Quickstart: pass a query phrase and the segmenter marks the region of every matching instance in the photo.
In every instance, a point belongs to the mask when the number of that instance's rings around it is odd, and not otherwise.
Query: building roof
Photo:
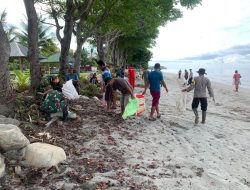
[[[10,44],[11,50],[10,57],[27,57],[28,48],[16,42],[11,42]]]
[[[28,50],[28,48],[27,47],[22,45],[18,43],[13,41],[13,42],[10,43],[11,50],[10,57],[23,57],[27,58]],[[44,59],[45,57],[39,54],[39,59]]]
[[[56,53],[52,55],[47,58],[40,61],[42,63],[59,63],[60,61],[59,60],[60,56],[60,52],[56,52]],[[68,62],[74,63],[75,62],[73,58],[69,57],[68,60]]]

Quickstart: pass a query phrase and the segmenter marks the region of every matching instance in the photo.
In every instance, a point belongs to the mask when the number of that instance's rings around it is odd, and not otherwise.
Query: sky
[[[203,0],[202,4],[192,10],[184,10],[184,16],[176,21],[167,24],[163,27],[160,28],[159,36],[156,40],[156,45],[152,48],[153,56],[152,60],[166,60],[186,59],[205,58],[237,52],[243,49],[246,53],[250,48],[250,4],[250,0]],[[22,0],[0,0],[0,13],[6,8],[7,14],[7,22],[18,26],[22,18],[24,18],[25,10]],[[73,43],[72,45],[73,49],[75,46]]]

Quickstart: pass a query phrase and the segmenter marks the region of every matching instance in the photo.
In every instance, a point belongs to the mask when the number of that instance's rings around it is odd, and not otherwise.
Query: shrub
[[[88,83],[89,84],[85,84],[80,91],[80,94],[90,97],[94,97],[95,96],[99,98],[103,97],[102,96],[100,90],[100,89],[97,85]]]
[[[19,92],[22,92],[28,89],[29,89],[30,85],[30,75],[28,74],[26,74],[22,72],[19,70],[15,70],[13,71],[15,75],[15,79],[12,80],[13,85],[14,89],[15,89]]]

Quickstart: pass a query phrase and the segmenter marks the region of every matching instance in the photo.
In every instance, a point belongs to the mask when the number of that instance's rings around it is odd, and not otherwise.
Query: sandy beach
[[[194,117],[191,106],[193,92],[188,93],[187,110],[183,112],[176,111],[176,103],[179,99],[182,86],[182,81],[172,74],[166,74],[165,77],[169,90],[168,94],[164,91],[161,96],[160,107],[162,117],[155,122],[147,120],[151,102],[151,97],[148,91],[146,96],[147,112],[139,117],[131,117],[119,126],[120,130],[130,134],[130,138],[123,136],[117,131],[113,131],[110,135],[114,138],[116,151],[122,153],[125,164],[124,168],[118,170],[123,180],[136,184],[134,189],[186,190],[190,189],[195,190],[250,190],[250,100],[249,91],[244,89],[240,89],[239,93],[233,92],[233,87],[211,82],[215,93],[216,104],[211,99],[209,102],[206,124],[202,124],[194,125]],[[99,181],[106,181],[112,184],[108,189],[126,189],[119,180],[114,180],[114,171],[103,174],[97,173],[90,182],[95,183]],[[103,138],[101,134],[83,146],[98,148]]]
[[[21,161],[22,175],[13,175],[13,164],[11,160],[6,159],[7,168],[5,180],[0,183],[0,188],[20,190],[37,188],[42,189],[49,189],[78,190],[82,189],[95,190],[102,190],[106,189],[113,190],[250,190],[250,100],[249,91],[241,88],[238,93],[233,91],[233,86],[228,86],[212,82],[216,103],[209,99],[209,103],[206,124],[194,125],[194,115],[191,109],[191,105],[193,93],[189,92],[187,98],[187,109],[181,112],[177,110],[176,103],[180,98],[183,80],[179,80],[176,75],[165,73],[165,79],[170,93],[162,92],[160,104],[161,118],[154,121],[148,120],[151,103],[151,97],[148,90],[146,97],[146,105],[147,111],[140,116],[132,116],[124,121],[118,113],[119,109],[114,112],[106,112],[99,100],[91,99],[82,99],[74,102],[71,108],[75,107],[81,117],[80,121],[59,122],[46,129],[41,126],[35,126],[29,127],[21,126],[23,132],[31,142],[43,142],[62,147],[66,152],[67,160],[59,165],[59,172],[54,169],[34,170]],[[136,88],[136,92],[142,92],[142,88]]]

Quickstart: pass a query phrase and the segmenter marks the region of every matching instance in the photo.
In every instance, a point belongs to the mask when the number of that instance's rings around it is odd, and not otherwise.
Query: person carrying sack
[[[199,103],[201,104],[202,116],[202,124],[205,124],[206,118],[206,113],[208,104],[207,102],[206,89],[208,89],[209,94],[213,99],[214,102],[214,95],[210,80],[204,76],[206,73],[204,68],[201,68],[196,72],[200,74],[199,75],[198,77],[194,77],[194,79],[191,84],[188,88],[182,90],[182,92],[188,91],[186,92],[188,92],[194,89],[194,95],[192,105],[192,109],[195,115],[195,124],[198,124],[199,122],[199,117],[197,109],[199,105]]]

